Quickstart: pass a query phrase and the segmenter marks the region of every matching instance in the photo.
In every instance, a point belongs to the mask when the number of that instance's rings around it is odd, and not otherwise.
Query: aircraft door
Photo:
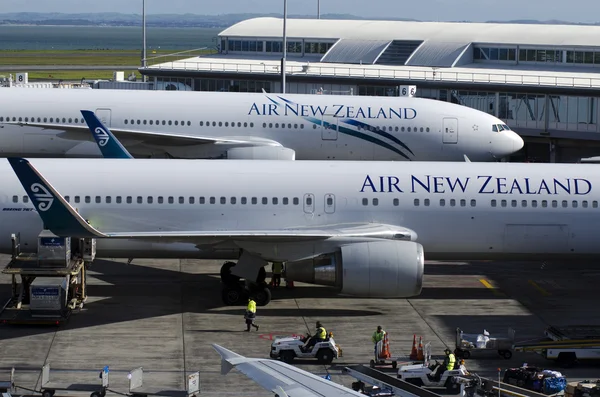
[[[338,122],[339,118],[335,117],[332,115],[322,115],[322,123],[321,127],[322,135],[322,140],[337,140],[338,136]]]
[[[456,144],[458,141],[458,120],[455,118],[443,118],[443,144]]]
[[[332,194],[326,194],[324,198],[325,208],[325,213],[332,214],[335,212],[335,196]]]
[[[305,194],[304,197],[304,212],[307,214],[313,214],[315,209],[314,196],[314,194]]]
[[[105,126],[110,127],[111,125],[111,109],[100,108],[95,110],[95,114],[98,118]]]

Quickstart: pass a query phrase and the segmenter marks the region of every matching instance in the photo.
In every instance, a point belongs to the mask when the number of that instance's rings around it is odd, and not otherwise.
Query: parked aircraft
[[[228,288],[238,288],[230,283],[229,273],[252,281],[268,262],[286,262],[287,275],[293,280],[337,287],[343,293],[360,296],[403,297],[419,295],[422,283],[424,251],[429,259],[575,260],[597,258],[600,248],[594,237],[600,226],[598,203],[600,195],[593,187],[600,182],[595,165],[575,164],[461,163],[418,162],[409,167],[394,162],[279,161],[139,159],[130,162],[117,159],[10,159],[0,164],[0,252],[10,252],[10,234],[20,232],[22,249],[34,251],[42,225],[59,236],[98,238],[98,256],[129,258],[161,258],[239,259],[235,267],[223,269]]]
[[[521,149],[524,141],[504,123],[492,115],[467,107],[440,101],[418,98],[248,93],[188,92],[119,90],[93,90],[15,89],[0,92],[0,157],[99,157],[100,153],[90,139],[84,120],[80,114],[80,109],[91,109],[113,132],[134,157],[331,160],[426,160],[463,161],[465,155],[473,161],[495,161]]]

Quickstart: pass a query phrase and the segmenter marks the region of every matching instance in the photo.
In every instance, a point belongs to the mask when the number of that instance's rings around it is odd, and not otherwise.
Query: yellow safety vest
[[[317,329],[317,335],[316,335],[318,339],[326,339],[326,332],[325,328],[321,327],[320,327],[318,328]]]
[[[448,356],[448,363],[446,369],[449,370],[453,370],[454,368],[456,359],[454,354],[450,353]]]
[[[375,331],[372,337],[372,341],[375,343],[376,343],[382,340],[384,336],[385,332],[386,331],[381,331],[383,332],[379,333],[376,331]]]
[[[256,313],[256,302],[252,300],[251,299],[248,303],[247,310],[252,313]]]
[[[275,262],[274,264],[273,262],[273,274],[281,274],[283,270],[283,264],[279,262]]]

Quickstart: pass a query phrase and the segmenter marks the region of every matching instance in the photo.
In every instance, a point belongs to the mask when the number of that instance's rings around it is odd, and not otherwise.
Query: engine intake
[[[336,252],[315,257],[310,259],[286,263],[286,278],[295,281],[334,287],[344,294],[374,298],[400,298],[416,296],[421,293],[424,273],[424,252],[421,244],[408,241],[379,241],[356,243],[343,246]]]

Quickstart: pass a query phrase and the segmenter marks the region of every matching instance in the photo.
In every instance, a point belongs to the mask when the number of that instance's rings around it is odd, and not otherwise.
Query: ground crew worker
[[[310,337],[306,343],[302,348],[303,351],[307,351],[311,348],[317,343],[325,340],[327,335],[325,329],[320,322],[321,321],[317,321],[316,324],[316,332],[314,336]]]
[[[444,372],[447,371],[453,370],[455,365],[456,361],[455,355],[447,348],[444,352],[445,352],[446,356],[442,365],[442,367],[438,372],[438,374],[437,379],[440,380],[443,375]]]
[[[273,287],[278,287],[280,286],[282,271],[283,273],[283,263],[279,262],[273,262],[272,267],[272,281]]]
[[[384,337],[385,333],[385,332],[380,325],[376,328],[378,329],[373,333],[372,337],[372,341],[374,344],[374,352],[375,360],[379,360],[378,347],[378,342],[382,341]]]
[[[246,332],[250,332],[251,326],[255,328],[258,332],[259,326],[255,324],[254,323],[256,316],[256,303],[252,297],[248,298],[248,303],[244,318],[245,318],[246,325],[247,327]]]

